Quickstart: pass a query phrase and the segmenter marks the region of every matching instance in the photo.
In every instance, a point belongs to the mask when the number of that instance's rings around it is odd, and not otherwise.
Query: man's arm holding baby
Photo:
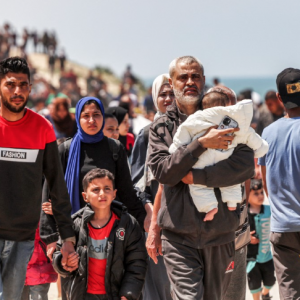
[[[161,136],[154,131],[152,127],[150,128],[149,143],[149,147],[148,164],[155,178],[162,184],[166,184],[170,186],[173,186],[177,184],[182,180],[183,174],[187,173],[197,161],[198,157],[208,148],[217,149],[228,149],[228,146],[232,141],[234,137],[227,135],[239,130],[238,128],[234,128],[219,130],[212,126],[204,135],[197,140],[194,141],[185,147],[179,147],[174,153],[170,155],[168,145],[167,147],[167,142],[163,141]],[[166,134],[164,131],[164,137]]]
[[[234,185],[239,184],[245,181],[250,178],[254,175],[254,153],[252,149],[247,146],[243,144],[239,144],[234,150],[233,154],[227,159],[219,162],[215,165],[207,167],[203,169],[193,169],[181,180],[187,184],[199,184],[204,185],[210,187],[225,187]]]

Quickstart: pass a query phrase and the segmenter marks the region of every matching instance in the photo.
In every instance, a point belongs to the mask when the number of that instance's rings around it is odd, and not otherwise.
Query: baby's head
[[[203,110],[214,107],[219,106],[228,106],[231,104],[229,99],[227,95],[225,93],[217,91],[213,91],[206,94],[205,95],[202,100],[202,108]]]

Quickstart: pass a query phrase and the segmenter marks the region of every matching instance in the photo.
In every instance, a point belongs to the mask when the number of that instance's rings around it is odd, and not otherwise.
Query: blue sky
[[[91,67],[97,64],[108,66],[120,76],[128,63],[132,64],[134,72],[143,78],[153,78],[167,70],[169,62],[175,57],[188,54],[195,55],[204,63],[206,76],[254,77],[275,76],[286,67],[300,67],[300,51],[299,22],[300,0],[247,0],[192,0],[188,1],[170,0],[153,0],[149,1],[137,0],[89,0],[85,1],[73,0],[48,1],[34,0],[22,1],[6,1],[0,17],[0,22],[9,21],[19,30],[25,26],[30,30],[35,28],[41,31],[45,29],[55,30],[69,57],[73,60]]]

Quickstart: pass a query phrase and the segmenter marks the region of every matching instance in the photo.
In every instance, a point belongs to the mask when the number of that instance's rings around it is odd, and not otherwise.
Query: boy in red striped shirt
[[[60,266],[60,255],[58,251],[54,255],[54,268],[63,276],[69,276],[69,281],[66,288],[66,292],[70,300],[83,299],[89,300],[96,299],[131,300],[138,299],[141,293],[144,282],[146,270],[146,252],[141,229],[136,221],[132,216],[128,214],[127,209],[119,202],[113,201],[116,195],[116,191],[113,184],[114,180],[113,176],[109,171],[101,169],[94,169],[87,173],[83,180],[83,197],[88,204],[72,216],[77,239],[76,250],[77,254],[69,256],[69,260],[75,263],[79,260],[79,269],[72,273],[67,272]]]

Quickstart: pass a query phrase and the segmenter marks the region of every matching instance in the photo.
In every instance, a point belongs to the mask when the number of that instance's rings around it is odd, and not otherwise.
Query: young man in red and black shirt
[[[26,60],[18,57],[11,57],[0,62],[0,98],[1,102],[0,115],[0,239],[0,263],[1,267],[0,280],[0,299],[18,300],[21,296],[26,274],[26,269],[34,247],[35,232],[39,221],[41,206],[42,182],[43,173],[50,187],[53,210],[61,236],[64,241],[62,249],[64,266],[66,270],[73,270],[68,266],[69,262],[68,256],[74,252],[75,235],[72,228],[71,209],[70,201],[65,183],[57,148],[55,135],[51,124],[41,116],[25,108],[31,89],[29,69]]]

